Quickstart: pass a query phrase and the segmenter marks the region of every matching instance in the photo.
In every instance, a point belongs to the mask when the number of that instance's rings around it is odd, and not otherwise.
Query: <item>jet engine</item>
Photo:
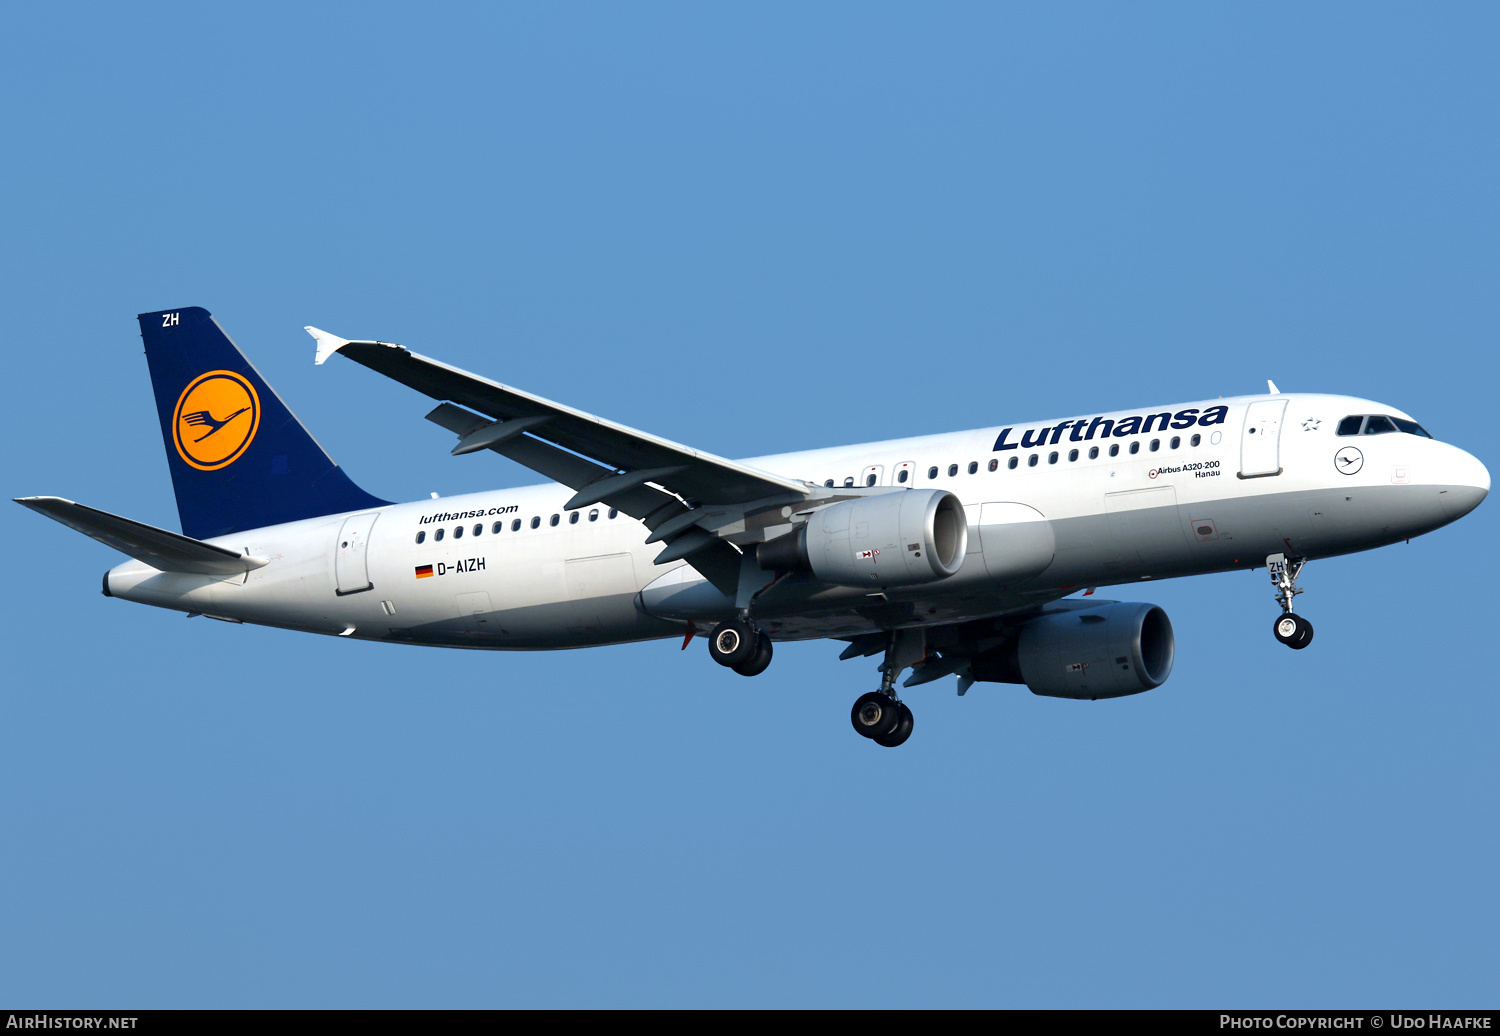
[[[975,680],[1025,684],[1034,694],[1077,699],[1101,699],[1135,694],[1160,686],[1170,675],[1176,650],[1172,627],[1164,609],[1149,603],[1101,602],[1097,605],[1044,614],[1026,623],[1010,642],[974,657],[969,670]]]
[[[806,523],[794,531],[757,547],[757,558],[762,569],[809,572],[824,582],[850,586],[892,587],[922,583],[954,575],[963,562],[967,548],[967,525],[963,506],[954,494],[940,489],[896,491],[837,503],[813,512]]]

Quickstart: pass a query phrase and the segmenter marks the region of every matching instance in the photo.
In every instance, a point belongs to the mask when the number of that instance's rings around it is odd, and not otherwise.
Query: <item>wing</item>
[[[572,509],[602,502],[642,521],[651,532],[646,542],[665,542],[657,564],[684,558],[722,590],[733,595],[738,582],[741,553],[736,545],[754,544],[790,527],[782,510],[789,505],[799,508],[861,493],[845,489],[839,493],[708,454],[480,377],[390,343],[345,340],[308,326],[318,343],[316,363],[337,353],[443,402],[426,417],[461,437],[455,455],[491,449],[577,491],[565,507]]]

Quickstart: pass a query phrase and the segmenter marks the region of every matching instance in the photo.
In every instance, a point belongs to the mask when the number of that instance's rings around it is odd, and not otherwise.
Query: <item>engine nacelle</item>
[[[1135,694],[1158,687],[1170,676],[1175,654],[1175,641],[1170,621],[1161,607],[1146,603],[1102,602],[1094,607],[1045,614],[1024,624],[1017,639],[974,658],[969,669],[975,680],[1024,683],[1034,694],[1077,699],[1101,699]]]
[[[815,511],[798,530],[760,545],[756,556],[762,569],[809,572],[824,582],[850,586],[889,587],[922,583],[951,576],[961,567],[967,550],[967,524],[963,506],[953,492],[927,489],[898,491],[841,502]]]

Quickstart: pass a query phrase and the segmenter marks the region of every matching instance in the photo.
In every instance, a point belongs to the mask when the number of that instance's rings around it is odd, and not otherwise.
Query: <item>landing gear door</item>
[[[368,576],[367,553],[371,530],[379,513],[367,513],[349,517],[343,523],[336,548],[336,594],[342,596],[372,589],[372,584]]]
[[[1279,460],[1279,437],[1283,416],[1287,403],[1287,399],[1273,399],[1253,402],[1248,407],[1242,437],[1240,479],[1279,475],[1282,469]]]

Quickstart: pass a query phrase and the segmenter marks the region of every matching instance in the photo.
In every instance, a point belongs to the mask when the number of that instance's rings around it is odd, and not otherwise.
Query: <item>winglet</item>
[[[1267,385],[1268,383],[1269,394],[1274,395],[1281,395],[1280,391],[1277,387],[1274,382],[1268,379]]]
[[[316,340],[317,344],[315,359],[315,365],[321,365],[332,355],[351,342],[311,326],[303,328]]]

